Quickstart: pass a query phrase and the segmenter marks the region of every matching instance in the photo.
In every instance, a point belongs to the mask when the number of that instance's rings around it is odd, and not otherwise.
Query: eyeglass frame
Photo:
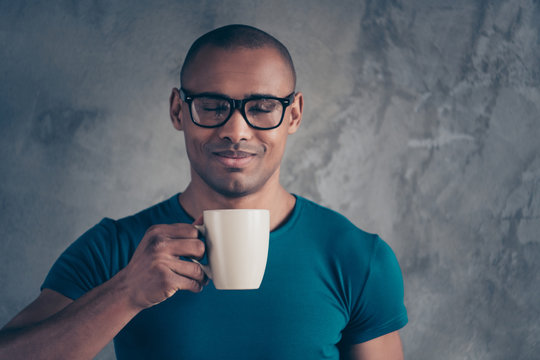
[[[244,99],[234,99],[221,94],[207,92],[196,94],[189,94],[184,88],[180,87],[179,90],[181,100],[188,104],[192,122],[199,127],[208,128],[216,128],[225,125],[230,119],[235,111],[238,109],[243,118],[250,127],[259,130],[271,130],[277,128],[282,124],[286,108],[293,103],[296,93],[295,91],[283,98],[272,96],[256,95],[248,97]],[[192,111],[192,103],[195,98],[208,97],[227,101],[230,105],[231,109],[229,114],[225,120],[216,125],[205,125],[195,122]],[[245,106],[247,102],[259,99],[270,99],[279,101],[282,105],[282,112],[280,120],[277,125],[268,128],[266,127],[259,127],[250,123],[250,122],[247,118],[245,111]]]

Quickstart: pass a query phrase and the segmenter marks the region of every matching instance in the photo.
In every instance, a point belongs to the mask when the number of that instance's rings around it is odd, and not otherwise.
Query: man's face
[[[244,196],[259,191],[267,184],[278,183],[280,163],[284,152],[288,134],[294,133],[300,124],[303,104],[302,95],[297,93],[294,103],[286,108],[282,124],[277,128],[270,130],[259,130],[251,128],[246,122],[239,111],[235,110],[231,117],[223,126],[216,128],[202,128],[191,122],[189,106],[178,98],[178,92],[174,90],[171,103],[171,117],[176,128],[184,132],[186,148],[191,167],[192,179],[191,184],[204,190],[205,186],[227,197]],[[283,60],[277,50],[270,48],[251,49],[241,48],[227,50],[208,46],[202,49],[188,68],[181,86],[192,95],[207,92],[224,95],[234,99],[243,99],[253,95],[261,94],[284,97],[294,91],[293,79],[290,69]]]

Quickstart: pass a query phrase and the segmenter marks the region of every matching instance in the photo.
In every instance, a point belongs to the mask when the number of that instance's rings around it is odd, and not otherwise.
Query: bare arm
[[[48,289],[44,289],[39,296],[8,323],[1,330],[22,328],[36,322],[40,322],[46,319],[52,315],[60,311],[74,301],[57,292]]]
[[[341,358],[345,360],[404,360],[401,340],[398,331],[396,331],[391,333],[384,335],[369,341],[352,346],[346,353],[342,354]]]
[[[83,359],[92,359],[122,328],[138,312],[136,308],[130,305],[125,293],[119,289],[115,289],[115,284],[111,281],[89,292],[75,302],[54,291],[45,289],[36,300],[9,323],[4,328],[0,333],[0,358],[19,359],[35,359],[39,358],[48,359],[56,358]]]
[[[4,327],[0,332],[0,359],[51,359],[55,358],[78,359],[91,359],[139,312],[166,299],[179,290],[200,291],[205,281],[204,274],[198,265],[191,262],[179,260],[179,256],[201,258],[204,252],[204,245],[197,238],[196,228],[186,224],[153,226],[145,235],[128,266],[111,279],[74,301],[52,290],[44,289],[40,296]]]

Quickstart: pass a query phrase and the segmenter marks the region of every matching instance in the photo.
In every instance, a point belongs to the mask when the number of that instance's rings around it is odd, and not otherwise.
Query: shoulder
[[[372,247],[379,239],[376,234],[370,233],[361,229],[351,222],[348,218],[334,210],[322,205],[316,203],[303,197],[297,196],[299,211],[299,222],[303,225],[308,226],[316,231],[332,237],[334,240],[339,238],[342,241],[361,241],[366,245],[369,243]]]
[[[179,217],[180,207],[175,208],[176,195],[169,199],[152,206],[133,215],[116,220],[105,218],[88,230],[67,248],[57,260],[51,269],[41,288],[52,289],[72,299],[76,299],[84,293],[108,280],[121,269],[126,266],[148,227],[155,223],[166,222]]]
[[[325,222],[331,222],[332,225],[339,225],[349,227],[354,226],[346,217],[336,211],[315,202],[306,198],[296,195],[297,201],[297,206],[304,220],[314,221],[321,220],[325,219]]]
[[[114,226],[119,233],[135,233],[144,232],[151,226],[155,224],[166,224],[178,222],[184,222],[189,221],[183,212],[178,202],[178,194],[153,205],[134,214],[116,220],[106,219],[103,220],[111,226]]]
[[[175,196],[136,213],[116,220],[108,217],[103,218],[99,223],[89,229],[70,246],[71,250],[86,251],[91,251],[101,253],[114,252],[114,249],[122,244],[132,244],[127,247],[134,249],[148,228],[154,224],[167,222],[171,222],[176,216],[176,210],[174,207],[174,201],[177,197]]]
[[[311,238],[316,240],[320,245],[324,247],[324,253],[328,256],[335,259],[341,259],[341,262],[353,267],[374,267],[385,266],[386,264],[395,262],[395,254],[388,244],[376,233],[371,233],[359,228],[343,215],[336,211],[307,199],[297,196],[299,209],[298,213],[297,226],[301,231],[309,234]]]

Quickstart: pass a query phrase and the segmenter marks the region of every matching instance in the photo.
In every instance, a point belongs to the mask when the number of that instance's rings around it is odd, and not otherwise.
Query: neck
[[[293,195],[287,192],[278,181],[273,181],[271,178],[262,188],[255,192],[239,197],[229,197],[219,193],[206,186],[198,186],[192,181],[178,199],[180,203],[186,212],[195,219],[198,219],[202,214],[204,210],[223,209],[266,209],[270,210],[270,227],[272,230],[278,227],[287,219],[294,207],[296,200]]]

